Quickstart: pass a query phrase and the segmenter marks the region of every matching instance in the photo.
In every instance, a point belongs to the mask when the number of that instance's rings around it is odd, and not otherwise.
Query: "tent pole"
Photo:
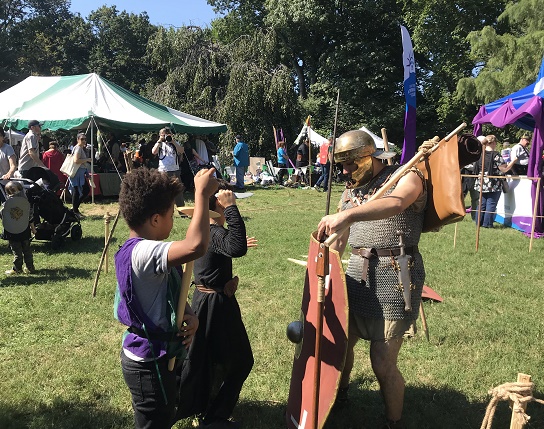
[[[90,151],[91,157],[91,175],[90,179],[91,189],[91,202],[94,206],[95,201],[94,198],[94,193],[95,189],[94,184],[94,129],[93,125],[94,121],[94,117],[92,115],[91,118],[91,153]]]
[[[537,180],[537,185],[536,187],[537,191],[535,194],[535,199],[534,203],[532,220],[531,233],[530,241],[529,246],[529,252],[531,252],[533,247],[533,242],[535,231],[535,226],[536,220],[539,201],[539,191],[541,184],[541,179],[539,176]]]

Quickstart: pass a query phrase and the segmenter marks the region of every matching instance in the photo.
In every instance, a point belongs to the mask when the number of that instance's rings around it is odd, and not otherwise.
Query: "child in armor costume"
[[[239,428],[240,424],[229,419],[237,402],[241,389],[253,366],[254,360],[249,340],[235,295],[238,284],[238,277],[232,274],[232,258],[243,257],[246,253],[250,239],[246,239],[246,231],[244,222],[236,205],[235,197],[227,182],[220,180],[219,193],[210,198],[210,208],[221,215],[215,219],[210,219],[210,243],[207,254],[195,261],[194,270],[196,289],[193,296],[192,307],[200,321],[200,328],[189,351],[189,359],[184,362],[181,373],[180,396],[191,397],[178,408],[178,418],[199,414],[201,422],[199,429],[232,429]],[[214,391],[214,386],[219,386],[218,392]]]
[[[370,359],[384,399],[386,419],[384,429],[396,429],[405,427],[401,419],[404,396],[404,380],[397,366],[397,359],[405,333],[414,333],[425,274],[422,258],[418,250],[418,243],[422,230],[427,194],[423,173],[413,167],[380,199],[368,201],[369,197],[380,188],[399,166],[386,166],[380,160],[395,153],[377,151],[373,140],[365,131],[356,130],[345,133],[336,140],[335,161],[342,163],[344,172],[352,178],[343,196],[339,213],[324,217],[318,225],[318,236],[322,237],[345,230],[332,246],[342,254],[348,241],[353,250],[346,271],[350,317],[350,328],[346,361],[340,384],[339,399],[346,399],[349,377],[354,361],[354,346],[360,338],[370,340]],[[409,277],[410,287],[411,311],[405,311],[403,288],[399,287],[397,258],[400,254],[398,230],[404,234],[405,253],[411,257]]]
[[[23,260],[26,266],[25,271],[29,273],[35,272],[32,250],[31,249],[31,233],[34,226],[31,220],[33,217],[32,205],[29,205],[28,219],[24,218],[27,225],[23,232],[17,233],[8,232],[5,228],[2,237],[8,241],[14,257],[12,269],[6,271],[5,275],[14,275],[23,273]],[[8,201],[11,198],[20,197],[27,199],[23,186],[20,182],[10,181],[4,186]],[[9,216],[4,211],[5,204],[1,207],[0,217]],[[20,213],[24,216],[26,214]]]
[[[133,170],[124,177],[119,197],[120,209],[130,229],[129,238],[115,255],[115,265],[118,284],[114,309],[115,318],[128,327],[123,336],[121,358],[121,366],[125,381],[131,392],[136,428],[170,428],[174,422],[177,393],[176,372],[168,370],[168,361],[174,357],[184,357],[198,327],[198,320],[188,305],[183,316],[184,328],[178,332],[175,313],[180,292],[181,280],[176,267],[202,256],[207,248],[209,237],[209,220],[208,198],[216,192],[217,183],[213,175],[214,169],[200,171],[195,177],[195,205],[193,217],[183,240],[166,242],[173,225],[174,200],[177,194],[183,190],[179,180],[158,171],[141,168]]]

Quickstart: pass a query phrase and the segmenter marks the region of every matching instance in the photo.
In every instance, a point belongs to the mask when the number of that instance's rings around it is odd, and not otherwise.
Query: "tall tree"
[[[125,88],[137,93],[143,91],[146,83],[150,76],[150,69],[145,58],[147,43],[150,37],[157,31],[156,27],[150,24],[148,15],[144,12],[138,15],[124,11],[118,12],[115,6],[109,7],[103,6],[90,14],[89,21],[92,26],[94,40],[89,59],[89,70],[95,72]]]
[[[471,55],[476,66],[474,75],[460,80],[457,87],[457,95],[460,100],[470,105],[484,104],[518,90],[535,81],[544,53],[544,16],[541,12],[544,8],[544,0],[521,0],[515,3],[510,3],[499,17],[497,26],[486,26],[481,30],[470,33],[468,38],[471,48]]]
[[[506,0],[405,0],[404,5],[404,21],[411,34],[416,56],[418,84],[422,87],[424,104],[430,106],[424,110],[429,115],[426,120],[427,137],[448,132],[467,117],[467,106],[454,97],[457,83],[461,78],[471,76],[475,65],[474,59],[470,55],[470,47],[467,37],[471,31],[479,30],[486,25],[497,25],[496,19],[504,9]],[[418,113],[420,104],[418,100]],[[418,118],[418,129],[420,123]]]

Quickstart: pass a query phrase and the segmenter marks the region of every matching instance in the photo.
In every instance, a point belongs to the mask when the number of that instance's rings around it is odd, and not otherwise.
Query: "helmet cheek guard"
[[[361,130],[352,130],[341,135],[336,142],[334,157],[335,162],[343,163],[352,161],[358,168],[351,173],[351,180],[348,186],[353,188],[361,186],[365,184],[372,178],[373,170],[372,156],[377,152],[374,140],[369,134]]]

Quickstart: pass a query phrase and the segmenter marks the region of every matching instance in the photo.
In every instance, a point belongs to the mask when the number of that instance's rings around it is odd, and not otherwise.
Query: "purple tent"
[[[542,157],[544,146],[544,113],[543,109],[544,87],[544,57],[536,82],[514,93],[486,105],[482,106],[472,122],[475,126],[474,133],[478,135],[481,131],[481,124],[490,123],[498,128],[509,124],[513,124],[521,128],[534,131],[528,166],[528,177],[542,177],[543,163]],[[544,216],[544,189],[541,184],[540,189],[537,189],[537,182],[534,180],[531,193],[534,207],[534,203],[537,192],[539,192],[537,216]],[[535,233],[544,234],[544,224],[542,218],[537,217],[535,223]]]

